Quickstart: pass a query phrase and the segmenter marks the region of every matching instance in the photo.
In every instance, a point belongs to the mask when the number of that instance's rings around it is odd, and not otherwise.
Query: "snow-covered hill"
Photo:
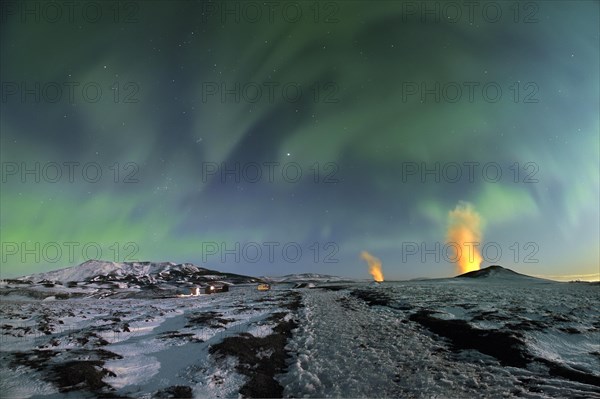
[[[139,276],[157,274],[161,272],[168,271],[173,268],[180,269],[184,268],[192,272],[198,271],[198,268],[192,265],[180,265],[170,262],[162,262],[158,263],[146,262],[131,262],[121,263],[98,260],[89,260],[79,265],[51,271],[24,276],[19,279],[24,280],[29,280],[33,282],[39,282],[44,280],[65,282],[72,281],[85,281],[98,276],[106,276],[110,275],[119,276],[124,276],[128,275]]]
[[[70,282],[109,281],[120,281],[151,282],[156,283],[173,281],[220,280],[238,283],[247,283],[259,281],[255,278],[231,273],[224,273],[200,267],[190,263],[179,264],[172,262],[125,262],[121,263],[98,260],[89,260],[79,265],[43,273],[34,274],[21,277],[20,280],[37,283],[45,281],[65,283]]]
[[[211,285],[216,282],[224,283],[229,285],[261,283],[259,278],[231,273],[226,273],[199,267],[190,263],[179,264],[172,262],[127,262],[121,263],[96,260],[89,260],[79,265],[43,273],[33,274],[14,279],[6,280],[0,283],[0,296],[4,298],[17,297],[25,297],[39,299],[54,297],[63,299],[76,297],[115,298],[145,298],[168,297],[189,292],[190,287],[194,286]]]

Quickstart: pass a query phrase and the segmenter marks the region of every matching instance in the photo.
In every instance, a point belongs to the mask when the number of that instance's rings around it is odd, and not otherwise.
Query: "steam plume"
[[[375,281],[380,282],[384,281],[384,276],[382,272],[382,264],[380,260],[372,255],[366,251],[361,251],[361,258],[367,262],[369,268],[369,272],[373,277]]]
[[[460,201],[454,210],[449,212],[448,218],[447,243],[454,247],[455,251],[455,258],[459,273],[464,273],[475,270],[479,270],[483,259],[477,247],[479,246],[482,238],[481,226],[482,222],[481,216],[476,211],[471,203]]]

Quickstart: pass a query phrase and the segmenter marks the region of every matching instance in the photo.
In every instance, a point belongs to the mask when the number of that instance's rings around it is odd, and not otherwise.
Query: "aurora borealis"
[[[364,250],[381,259],[386,279],[451,276],[455,270],[451,263],[423,252],[445,242],[448,213],[461,201],[471,203],[482,218],[483,242],[496,243],[488,258],[500,247],[503,255],[495,262],[523,273],[563,279],[599,279],[599,155],[599,3],[591,1],[513,2],[474,2],[473,10],[460,1],[453,10],[439,2],[350,1],[324,2],[84,1],[70,13],[67,1],[49,9],[44,2],[2,2],[0,75],[2,80],[0,230],[2,246],[1,278],[73,266],[102,248],[102,259],[191,262],[214,269],[252,275],[276,275],[307,272],[366,278],[370,275],[359,254]]]

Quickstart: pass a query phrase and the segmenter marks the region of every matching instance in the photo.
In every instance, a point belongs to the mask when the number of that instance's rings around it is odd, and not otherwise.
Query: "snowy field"
[[[428,281],[373,284],[361,283],[322,283],[312,289],[292,289],[290,285],[275,285],[272,291],[260,292],[253,286],[234,287],[227,293],[184,298],[143,299],[75,298],[63,300],[39,300],[10,296],[0,297],[0,390],[2,398],[47,397],[122,397],[141,398],[164,397],[445,397],[600,398],[600,285],[553,283],[515,283],[449,279]]]

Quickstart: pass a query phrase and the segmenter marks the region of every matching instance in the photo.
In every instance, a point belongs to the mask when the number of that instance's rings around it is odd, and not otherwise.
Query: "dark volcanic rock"
[[[172,386],[159,391],[158,391],[154,397],[161,398],[173,398],[182,399],[193,398],[192,388],[185,386]]]
[[[123,358],[121,356],[106,350],[98,349],[96,350],[34,350],[26,352],[15,352],[10,363],[13,367],[26,366],[41,372],[42,378],[58,387],[60,392],[83,391],[94,392],[103,396],[107,390],[113,389],[102,380],[107,376],[116,376],[112,372],[103,367],[106,360]]]
[[[495,357],[504,365],[518,367],[524,367],[533,359],[527,353],[523,342],[516,334],[505,331],[497,330],[483,330],[474,328],[467,322],[463,320],[443,320],[432,316],[435,312],[428,310],[421,310],[409,316],[409,320],[414,321],[429,329],[436,334],[449,339],[454,347],[458,349],[475,349],[482,353]]]
[[[352,291],[351,295],[363,300],[370,306],[376,306],[374,305],[385,306],[389,306],[392,301],[391,297],[386,293],[384,291],[372,289],[358,289]]]
[[[238,361],[237,371],[249,377],[248,381],[242,386],[239,392],[243,397],[260,398],[266,398],[283,397],[283,387],[274,379],[275,375],[283,372],[286,368],[286,359],[290,356],[285,348],[287,341],[292,336],[292,330],[298,327],[298,323],[294,320],[284,320],[286,312],[279,312],[272,315],[268,320],[277,322],[274,333],[264,337],[255,337],[247,333],[232,337],[227,337],[220,343],[210,347],[209,352],[219,358],[230,356],[236,357]],[[286,305],[287,309],[297,309],[301,306],[301,295],[294,293],[291,297],[291,302]]]
[[[418,323],[438,335],[449,339],[455,349],[474,349],[482,353],[495,357],[502,365],[515,367],[526,368],[529,363],[535,362],[543,364],[548,367],[550,375],[589,385],[600,386],[600,377],[574,369],[547,359],[536,357],[528,353],[521,335],[508,330],[485,330],[474,328],[464,320],[444,320],[433,317],[434,312],[430,310],[422,310],[411,315],[409,319]]]

